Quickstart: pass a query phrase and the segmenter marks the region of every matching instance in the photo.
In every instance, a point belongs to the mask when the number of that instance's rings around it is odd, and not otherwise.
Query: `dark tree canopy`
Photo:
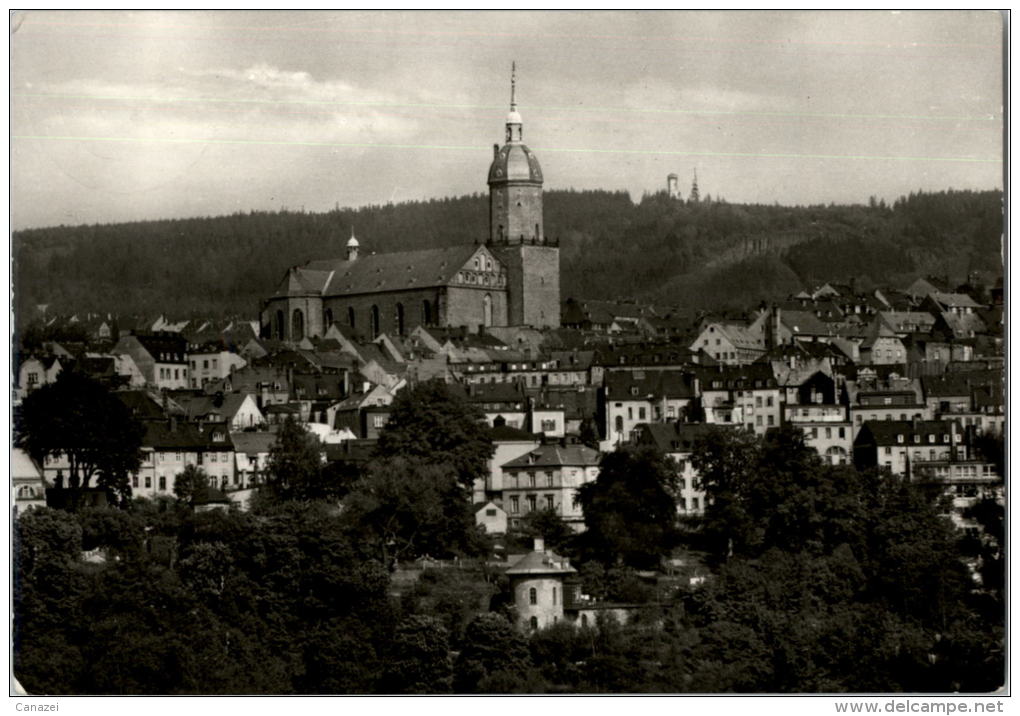
[[[478,552],[479,545],[468,493],[450,467],[420,462],[404,457],[373,460],[345,500],[345,519],[374,545],[380,558],[388,564],[394,560],[412,559],[421,556],[443,557]]]
[[[97,487],[106,488],[123,500],[130,495],[129,474],[138,470],[142,455],[140,448],[144,437],[144,428],[132,415],[129,409],[104,386],[85,375],[70,370],[61,372],[56,381],[31,392],[23,403],[16,443],[42,464],[47,457],[66,455],[69,461],[69,473],[66,477],[68,486],[87,488],[95,477]]]
[[[318,439],[291,416],[288,416],[278,431],[276,441],[271,448],[267,468],[267,477],[266,490],[278,499],[295,499],[300,500],[329,498],[323,478],[324,466],[322,456],[322,447]]]
[[[637,568],[657,567],[663,557],[668,556],[679,540],[676,501],[677,478],[675,464],[668,458],[660,455],[650,448],[622,447],[602,457],[598,478],[578,489],[578,499],[584,512],[586,530],[579,539],[582,549],[605,564],[623,564]]]
[[[382,457],[403,457],[426,464],[443,466],[452,470],[461,484],[469,490],[477,478],[483,477],[487,472],[487,462],[493,453],[493,447],[483,415],[479,410],[451,391],[445,383],[439,380],[431,380],[402,389],[393,402],[388,423],[379,436],[376,453]]]

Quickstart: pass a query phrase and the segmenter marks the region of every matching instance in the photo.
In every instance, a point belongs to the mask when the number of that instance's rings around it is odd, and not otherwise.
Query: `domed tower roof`
[[[506,123],[506,144],[501,148],[494,146],[494,158],[489,170],[488,181],[489,185],[505,182],[526,182],[542,184],[543,179],[540,165],[536,157],[522,141],[522,128],[523,122],[516,103],[516,79],[514,63],[511,81],[511,101]]]
[[[490,166],[488,178],[488,184],[500,183],[510,181],[523,181],[541,184],[543,179],[540,165],[534,153],[524,144],[511,142],[496,150],[493,161]]]

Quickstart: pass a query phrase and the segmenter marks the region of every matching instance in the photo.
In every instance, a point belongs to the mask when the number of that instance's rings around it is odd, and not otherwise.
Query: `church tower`
[[[517,109],[516,92],[515,62],[512,69],[510,110],[506,118],[505,145],[494,145],[494,157],[489,169],[490,211],[489,243],[499,255],[508,271],[508,325],[528,325],[536,327],[560,327],[559,246],[547,240],[544,230],[543,215],[542,172],[537,158],[523,142],[523,121]]]

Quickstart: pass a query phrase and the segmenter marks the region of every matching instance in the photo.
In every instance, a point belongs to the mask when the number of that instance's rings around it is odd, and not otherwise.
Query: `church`
[[[262,302],[260,319],[262,336],[290,342],[323,335],[333,323],[372,338],[382,333],[403,336],[418,326],[465,327],[474,332],[490,326],[560,327],[559,246],[546,238],[543,223],[543,174],[536,156],[522,141],[523,122],[516,103],[515,73],[511,80],[511,100],[503,146],[495,145],[488,175],[489,197],[489,233],[485,243],[426,250],[366,255],[352,232],[344,258],[318,260],[289,269],[272,296]]]

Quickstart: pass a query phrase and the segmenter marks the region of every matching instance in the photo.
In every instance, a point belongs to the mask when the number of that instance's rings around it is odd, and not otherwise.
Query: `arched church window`
[[[537,605],[537,589],[533,587],[529,589],[529,605]]]
[[[422,304],[422,324],[425,326],[430,326],[432,323],[432,309],[430,301],[426,299]]]
[[[490,294],[485,294],[483,301],[483,325],[487,327],[492,326],[492,300]]]
[[[285,322],[283,310],[277,310],[275,317],[275,335],[278,340],[284,340],[285,336]]]
[[[538,223],[536,223],[535,226],[535,236],[536,238],[540,238],[540,228]]]
[[[370,310],[370,332],[372,340],[380,334],[380,314],[377,306],[373,305]]]
[[[396,306],[395,314],[397,334],[400,336],[405,336],[405,312],[402,303],[397,303]]]
[[[291,331],[291,340],[296,341],[303,340],[305,328],[304,315],[301,309],[294,309],[292,314]]]
[[[353,329],[355,328],[355,311],[353,307],[349,307],[347,311],[348,315],[348,322],[349,326]]]
[[[334,318],[332,309],[328,308],[324,310],[323,320],[324,328],[323,327],[324,332],[329,329],[329,328],[333,323]]]

